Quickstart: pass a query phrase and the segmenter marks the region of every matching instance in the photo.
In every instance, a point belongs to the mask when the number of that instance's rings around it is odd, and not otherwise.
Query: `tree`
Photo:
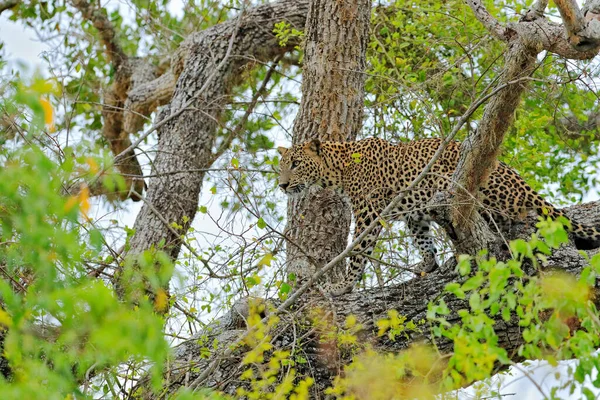
[[[528,220],[500,238],[481,221],[476,193],[499,157],[518,168],[535,188],[562,180],[561,192],[552,197],[573,200],[597,183],[588,171],[598,162],[594,81],[597,71],[593,64],[570,61],[592,59],[598,52],[594,1],[580,11],[574,2],[556,2],[556,10],[540,0],[526,9],[518,1],[487,8],[482,2],[395,2],[370,9],[369,1],[291,0],[229,8],[209,0],[200,8],[187,3],[181,17],[172,17],[164,3],[131,3],[136,22],[125,24],[119,10],[109,11],[92,2],[75,0],[63,5],[30,2],[0,6],[12,19],[35,25],[44,38],[57,29],[64,44],[57,56],[66,66],[55,74],[54,84],[13,78],[3,102],[4,161],[7,185],[2,217],[4,283],[0,321],[5,328],[4,385],[21,394],[19,371],[32,371],[29,359],[48,377],[56,377],[56,393],[98,393],[102,390],[153,397],[206,387],[248,397],[272,394],[323,397],[325,393],[369,398],[434,394],[483,379],[525,358],[579,358],[576,380],[592,374],[600,327],[593,292],[600,259],[583,257],[567,241],[561,222]],[[419,278],[407,273],[415,257],[402,250],[408,239],[391,240],[403,230],[389,229],[378,245],[373,270],[365,279],[362,290],[331,299],[314,290],[318,278],[334,281],[344,273],[343,260],[353,249],[346,243],[350,226],[349,207],[336,192],[312,190],[306,199],[288,202],[288,229],[281,229],[282,216],[276,204],[276,175],[264,168],[278,165],[270,129],[294,112],[287,105],[296,101],[287,88],[302,64],[302,96],[290,141],[297,144],[310,138],[353,140],[360,132],[403,141],[430,135],[463,139],[461,160],[450,196],[442,192],[434,205],[437,223],[456,237],[448,246],[467,257],[448,257],[440,271]],[[148,340],[123,339],[109,357],[99,357],[111,347],[97,337],[83,358],[59,356],[60,350],[82,347],[88,335],[75,329],[86,306],[98,311],[94,326],[109,342],[118,334],[105,328],[127,326],[155,339],[160,313],[168,334],[182,341],[166,364],[164,342],[151,351]],[[110,232],[86,214],[90,195],[144,203],[120,251],[113,248]],[[212,218],[234,243],[200,241],[192,224],[198,212]],[[197,203],[203,186],[212,179],[212,197],[225,190],[235,195],[220,202],[226,217],[219,217],[213,206]],[[598,224],[598,203],[571,208],[582,222]],[[58,21],[63,14],[76,16],[77,25],[68,27],[85,37],[88,44],[75,43]],[[48,192],[51,221],[29,203]],[[20,222],[34,216],[47,225],[33,236]],[[33,339],[35,349],[21,353],[15,340],[18,335]],[[140,372],[148,359],[155,364],[152,388]],[[49,187],[37,185],[36,170],[46,171]],[[50,300],[29,303],[36,295],[72,307],[63,312]],[[44,262],[18,257],[19,253],[48,255]],[[559,10],[564,26],[549,21],[546,15]],[[191,285],[170,278],[173,266]],[[152,161],[149,174],[139,160],[143,155]],[[207,324],[201,312],[220,316]],[[63,112],[51,113],[57,104],[67,104]],[[91,301],[101,293],[105,308]],[[183,335],[170,328],[190,325]],[[35,309],[24,325],[16,322]],[[547,275],[550,269],[561,270],[565,275]],[[209,173],[225,173],[221,182]],[[63,236],[70,228],[81,234]]]

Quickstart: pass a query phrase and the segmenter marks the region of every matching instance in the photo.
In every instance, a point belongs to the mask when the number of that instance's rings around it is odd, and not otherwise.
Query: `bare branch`
[[[579,40],[577,33],[581,32],[584,28],[583,14],[582,14],[576,1],[574,0],[555,0],[555,3],[558,8],[564,24],[564,26],[571,44],[577,44]]]
[[[570,45],[578,51],[586,51],[596,49],[600,46],[600,21],[597,20],[597,15],[590,8],[599,2],[589,1],[586,15],[580,10],[575,0],[555,0],[555,3],[558,8],[564,23],[564,28],[567,34]]]
[[[466,2],[472,10],[476,17],[486,28],[493,36],[501,40],[506,41],[509,39],[509,35],[510,33],[505,26],[502,25],[496,18],[492,16],[480,0],[465,0]]]
[[[518,23],[510,23],[505,26],[500,23],[497,19],[490,14],[483,4],[481,0],[465,0],[473,11],[476,17],[488,30],[494,37],[507,42],[514,39],[516,35],[526,45],[539,51],[546,50],[565,58],[582,60],[594,58],[598,52],[598,45],[585,48],[580,46],[576,48],[564,38],[564,26],[549,21],[543,17],[543,12],[547,5],[548,0],[540,0],[533,4],[531,8]],[[568,2],[575,0],[561,0]]]
[[[167,72],[155,79],[138,84],[134,84],[132,89],[127,94],[127,98],[125,102],[125,106],[126,110],[124,122],[124,130],[129,133],[135,133],[141,130],[144,124],[145,120],[142,116],[148,116],[160,106],[167,104],[171,98],[175,88],[176,79],[171,70]]]
[[[551,22],[544,18],[538,18],[533,20],[524,19],[516,23],[509,24],[509,28],[515,32],[521,41],[530,47],[536,48],[540,51],[545,50],[568,59],[586,60],[594,58],[598,53],[598,48],[593,48],[586,51],[575,50],[564,37],[564,29],[562,25]]]

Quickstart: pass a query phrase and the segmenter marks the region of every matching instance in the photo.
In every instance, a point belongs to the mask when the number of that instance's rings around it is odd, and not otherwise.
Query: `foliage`
[[[12,21],[34,27],[41,40],[50,44],[41,59],[43,71],[32,73],[1,58],[0,107],[0,218],[2,222],[0,244],[0,322],[4,355],[12,375],[0,381],[1,391],[12,397],[119,397],[129,393],[141,375],[150,370],[157,386],[168,345],[193,338],[240,297],[250,294],[287,299],[293,274],[285,273],[285,199],[276,186],[277,155],[273,146],[291,142],[290,131],[298,103],[301,50],[274,63],[255,63],[241,73],[219,122],[215,160],[205,180],[195,223],[183,236],[186,246],[176,261],[169,261],[157,248],[135,258],[121,259],[118,251],[134,233],[125,218],[135,212],[132,204],[94,199],[87,187],[97,178],[109,192],[123,185],[123,178],[111,167],[113,159],[102,132],[102,93],[114,83],[115,70],[101,44],[99,31],[67,2],[31,1],[20,2],[7,13]],[[429,308],[429,320],[416,323],[392,309],[375,325],[381,340],[397,341],[431,332],[440,340],[451,341],[455,352],[444,358],[433,347],[417,346],[396,354],[382,354],[360,341],[361,326],[352,315],[337,328],[324,310],[312,310],[310,322],[322,341],[334,345],[342,356],[355,359],[328,391],[339,398],[425,397],[491,376],[499,367],[511,365],[491,316],[518,320],[524,336],[518,356],[550,360],[578,358],[572,377],[581,384],[587,376],[597,386],[598,316],[591,293],[600,265],[597,255],[579,277],[543,271],[544,257],[566,239],[560,223],[543,221],[538,236],[510,244],[515,258],[503,263],[484,255],[460,260],[461,281],[447,287],[444,296]],[[373,11],[368,56],[366,119],[362,136],[378,136],[397,141],[447,134],[468,106],[497,80],[503,61],[504,46],[490,37],[463,1],[383,1]],[[505,143],[501,159],[517,169],[534,188],[556,202],[574,202],[597,189],[598,133],[591,131],[565,132],[560,123],[567,116],[584,123],[597,108],[597,93],[592,89],[600,71],[595,63],[567,62],[547,53],[541,60]],[[167,0],[150,2],[134,0],[121,7],[90,2],[113,23],[120,48],[130,57],[142,57],[163,71],[182,42],[194,33],[234,17],[245,4],[236,0],[185,2],[179,11]],[[313,381],[297,371],[303,361],[297,353],[272,348],[273,330],[280,322],[273,316],[261,325],[257,305],[248,321],[255,328],[244,344],[251,348],[243,362],[244,378],[237,395],[250,398],[307,397]],[[388,227],[376,250],[376,267],[366,273],[365,287],[403,282],[409,275],[405,269],[415,262],[410,240],[402,229]],[[532,1],[486,1],[491,12],[505,22],[515,20]],[[145,174],[152,175],[151,164],[158,149],[156,133],[143,140],[138,150]],[[283,20],[274,31],[283,46],[304,35]],[[118,299],[111,281],[118,268],[130,283]],[[227,398],[215,392],[181,390],[178,398]],[[482,110],[477,111],[457,139],[476,128]],[[464,302],[460,315],[449,315],[448,301]],[[140,288],[153,288],[153,296],[139,296]],[[206,356],[218,346],[212,342],[202,348]],[[188,221],[169,221],[176,230]],[[524,274],[529,267],[538,275]]]
[[[475,18],[466,3],[459,0],[410,2],[403,0],[397,0],[374,8],[368,58],[370,67],[366,88],[368,93],[368,118],[365,136],[375,135],[394,140],[407,140],[415,138],[446,135],[468,106],[497,79],[503,60],[504,44],[490,39],[483,25]],[[516,120],[505,141],[502,159],[520,172],[532,186],[554,201],[578,201],[597,184],[597,177],[589,172],[589,166],[599,163],[596,133],[587,131],[570,133],[560,128],[560,120],[567,117],[575,118],[583,123],[588,120],[588,112],[597,110],[595,90],[590,90],[590,82],[599,72],[597,67],[589,62],[563,62],[548,53],[540,62],[525,100],[517,112]],[[508,21],[516,19],[524,9],[524,3],[506,0],[499,2],[487,2],[492,14]],[[475,113],[465,129],[457,137],[458,141],[476,127],[481,114]]]
[[[168,348],[163,336],[163,321],[154,311],[162,306],[145,299],[132,299],[127,294],[119,300],[108,282],[92,278],[93,265],[101,265],[107,261],[101,250],[105,245],[105,239],[89,216],[90,206],[89,193],[85,187],[76,195],[64,195],[64,184],[75,171],[87,168],[97,162],[89,158],[83,167],[78,158],[65,154],[60,163],[53,161],[36,145],[27,148],[3,149],[0,154],[0,274],[0,306],[1,344],[6,364],[2,365],[0,389],[6,398],[64,398],[70,394],[82,398],[98,392],[114,390],[107,382],[120,379],[118,365],[127,362],[141,366],[149,361],[153,363],[151,370],[155,387],[160,384],[161,370]],[[51,84],[37,80],[30,86],[16,85],[12,106],[30,108],[32,122],[29,126],[24,122],[21,128],[33,132],[52,125],[51,109],[45,97],[52,88]],[[137,276],[149,282],[157,289],[171,278],[172,264],[162,253],[148,252],[136,258],[123,260],[122,265],[128,275],[135,261]],[[80,384],[95,375],[105,376],[84,388]]]
[[[509,356],[502,347],[497,325],[492,317],[499,315],[505,322],[516,318],[522,329],[522,343],[518,351],[519,355],[529,359],[545,359],[555,366],[557,360],[575,358],[586,360],[578,366],[577,382],[583,383],[586,376],[592,377],[593,369],[585,368],[586,364],[598,362],[598,357],[592,353],[600,344],[600,326],[592,292],[600,269],[600,256],[594,256],[578,278],[561,271],[543,271],[543,266],[546,256],[568,240],[560,221],[548,221],[538,223],[539,235],[534,235],[530,241],[517,240],[509,243],[514,257],[506,263],[482,256],[477,259],[477,271],[471,271],[471,258],[464,255],[457,268],[466,279],[459,283],[448,284],[445,291],[450,294],[448,301],[455,297],[467,302],[466,307],[458,312],[461,323],[450,325],[446,319],[451,316],[443,298],[438,304],[430,305],[428,318],[436,323],[432,329],[435,336],[452,340],[454,344],[454,352],[449,360],[445,380],[446,388],[458,387],[490,376],[500,365],[513,365]],[[524,270],[529,265],[537,269],[537,275],[526,274]],[[600,382],[596,380],[591,383],[598,388]]]
[[[398,354],[380,354],[367,345],[361,350],[357,348],[353,362],[346,366],[343,376],[338,376],[328,393],[344,399],[373,399],[432,398],[440,392],[449,391],[490,377],[503,366],[514,365],[502,345],[500,335],[502,327],[492,318],[499,315],[505,322],[515,318],[522,329],[522,343],[518,350],[519,355],[529,359],[544,359],[556,366],[558,360],[577,358],[579,362],[572,372],[574,380],[569,384],[572,393],[577,384],[585,384],[587,377],[595,388],[600,388],[600,380],[596,377],[595,368],[600,364],[600,357],[595,351],[600,345],[600,321],[593,294],[596,280],[600,273],[600,255],[594,256],[578,278],[561,271],[542,271],[545,257],[568,240],[561,222],[548,220],[538,223],[539,232],[526,241],[520,239],[509,243],[514,257],[505,263],[481,254],[477,259],[462,255],[457,268],[463,278],[459,282],[447,284],[444,295],[438,302],[429,304],[428,317],[432,334],[440,341],[451,340],[454,350],[447,356],[440,354],[433,346],[416,345]],[[404,326],[405,317],[390,309],[389,318],[377,321],[380,336],[387,333],[392,341],[399,334],[414,331],[415,326]],[[451,314],[447,302],[461,301],[464,306],[456,315]],[[537,274],[524,273],[525,268],[536,268]],[[595,398],[592,391],[584,386],[583,393]],[[486,390],[481,396],[495,395]],[[473,261],[478,266],[472,270]]]
[[[265,303],[253,303],[251,307],[248,323],[249,334],[244,337],[244,344],[249,346],[251,350],[247,352],[242,362],[247,367],[241,376],[241,381],[248,381],[248,386],[240,386],[236,394],[242,398],[255,399],[273,399],[288,398],[292,400],[309,399],[309,388],[313,383],[313,379],[309,377],[303,378],[298,378],[295,369],[293,368],[294,362],[289,351],[283,350],[273,350],[272,337],[269,333],[275,325],[279,322],[279,318],[271,312],[266,324],[262,324],[260,315],[265,313]],[[282,369],[286,370],[282,382],[277,382]],[[265,362],[265,356],[268,356],[268,362]]]

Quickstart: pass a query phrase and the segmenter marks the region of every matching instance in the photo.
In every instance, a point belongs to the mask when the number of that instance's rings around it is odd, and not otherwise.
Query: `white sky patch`
[[[4,45],[5,58],[9,63],[9,67],[17,67],[20,63],[25,66],[30,70],[43,69],[41,54],[44,51],[48,50],[48,47],[38,39],[35,33],[32,29],[25,29],[21,24],[11,21],[4,15],[0,15],[0,40]]]

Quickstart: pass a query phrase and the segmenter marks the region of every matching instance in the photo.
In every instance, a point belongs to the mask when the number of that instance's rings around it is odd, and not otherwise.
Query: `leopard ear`
[[[317,155],[320,155],[321,149],[321,142],[318,140],[320,139],[312,139],[308,144],[308,148]]]
[[[280,146],[276,148],[278,149],[277,150],[282,157],[288,150],[289,149],[281,146]]]

